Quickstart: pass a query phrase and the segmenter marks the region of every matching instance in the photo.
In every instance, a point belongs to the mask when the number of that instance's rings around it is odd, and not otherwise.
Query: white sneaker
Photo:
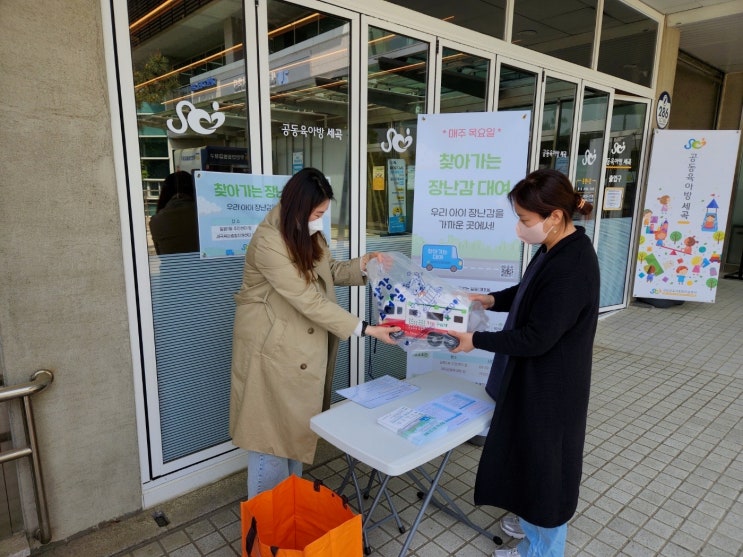
[[[508,515],[501,518],[500,522],[500,526],[503,532],[513,538],[518,539],[522,539],[526,536],[520,525],[520,521],[518,517],[513,515]]]
[[[491,557],[520,557],[520,554],[517,548],[511,548],[509,549],[496,549]]]

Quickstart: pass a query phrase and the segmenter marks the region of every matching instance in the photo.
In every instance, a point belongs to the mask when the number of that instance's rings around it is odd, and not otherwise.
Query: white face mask
[[[531,226],[526,226],[520,219],[516,225],[516,233],[519,239],[528,244],[542,244],[547,237],[548,233],[544,231],[544,225],[545,221],[541,221]]]
[[[312,235],[318,232],[323,232],[323,218],[312,220],[308,222],[308,226],[310,235]]]

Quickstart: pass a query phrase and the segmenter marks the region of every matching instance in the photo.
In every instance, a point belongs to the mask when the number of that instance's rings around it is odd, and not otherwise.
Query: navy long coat
[[[577,509],[591,377],[592,351],[598,316],[600,280],[598,260],[594,249],[582,226],[576,232],[561,240],[548,251],[542,246],[539,251],[542,262],[522,296],[519,306],[511,308],[518,286],[494,293],[495,302],[492,311],[516,311],[513,329],[496,332],[476,332],[473,337],[474,347],[509,355],[492,423],[487,436],[478,469],[475,488],[475,504],[492,505],[509,511],[538,526],[552,528],[567,523]]]

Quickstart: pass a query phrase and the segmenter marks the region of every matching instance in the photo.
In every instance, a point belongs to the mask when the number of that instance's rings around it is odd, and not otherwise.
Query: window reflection
[[[595,33],[597,0],[582,0],[578,2],[546,2],[542,0],[515,0],[514,7],[512,43],[570,62],[590,68]]]
[[[173,3],[162,9],[154,2],[129,2],[130,33],[140,144],[144,202],[145,213],[150,216],[154,213],[161,187],[166,176],[173,171],[203,169],[247,172],[250,168],[246,135],[247,113],[245,95],[246,88],[242,2],[220,0],[200,3]]]
[[[475,31],[500,39],[504,39],[506,0],[459,0],[455,2],[432,2],[428,0],[386,0],[390,3],[398,5],[432,17],[450,22],[458,26]]]
[[[368,97],[367,164],[367,233],[378,234],[403,234],[412,232],[413,183],[416,141],[417,115],[426,111],[426,82],[428,75],[428,44],[409,37],[395,34],[381,29],[370,27],[368,49]],[[390,187],[400,191],[391,192]]]
[[[482,112],[486,110],[487,87],[490,63],[488,59],[458,51],[450,48],[443,48],[440,113]]]
[[[571,143],[577,86],[575,83],[565,81],[548,76],[545,87],[542,127],[541,134],[539,160],[539,167],[556,169],[569,176],[571,154]]]
[[[498,99],[498,110],[503,111],[509,110],[516,111],[528,110],[530,114],[531,137],[534,128],[537,81],[537,74],[517,68],[501,64]],[[527,161],[527,166],[531,158],[531,141]],[[524,174],[526,175],[530,169],[526,168]]]
[[[605,0],[602,21],[601,41],[599,51],[598,70],[643,86],[650,86],[653,74],[658,23],[618,0]]]
[[[332,239],[347,239],[349,234],[350,180],[349,96],[350,24],[347,20],[277,0],[268,2],[268,27],[273,173],[290,175],[305,167],[317,167],[329,178],[336,198],[331,208]],[[351,252],[346,241],[343,245],[346,256]]]
[[[577,160],[574,187],[587,201],[596,206],[596,196],[600,186],[601,178],[602,157],[604,146],[609,97],[609,93],[586,88],[584,94],[577,154]],[[593,214],[585,216],[577,213],[574,217],[575,223],[584,226],[589,237],[593,237],[595,220]]]

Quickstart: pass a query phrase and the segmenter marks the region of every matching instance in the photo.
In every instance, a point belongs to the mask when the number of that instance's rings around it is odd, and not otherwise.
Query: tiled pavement
[[[743,553],[743,280],[720,280],[716,304],[687,303],[663,309],[635,302],[627,309],[601,318],[595,346],[594,369],[583,479],[578,511],[569,524],[567,556],[599,556],[732,557]],[[51,557],[91,556],[140,557],[232,557],[240,554],[239,491],[244,488],[244,473],[228,479],[208,510],[152,533],[151,526],[137,527],[144,520],[151,523],[150,511],[68,541],[33,550],[32,555]],[[492,555],[494,542],[431,506],[412,543],[409,556],[422,557]],[[504,512],[496,508],[473,507],[471,490],[481,448],[467,443],[454,452],[441,483],[475,523],[504,538],[504,548],[516,542],[503,535],[496,523]],[[339,451],[323,444],[316,464],[305,471],[305,477],[322,479],[329,487],[339,487],[346,465]],[[369,534],[374,556],[397,556],[405,538],[391,520]],[[396,507],[408,526],[416,515],[417,492],[403,477],[390,480]],[[192,503],[185,497],[172,503],[171,516],[189,516],[182,509]]]

